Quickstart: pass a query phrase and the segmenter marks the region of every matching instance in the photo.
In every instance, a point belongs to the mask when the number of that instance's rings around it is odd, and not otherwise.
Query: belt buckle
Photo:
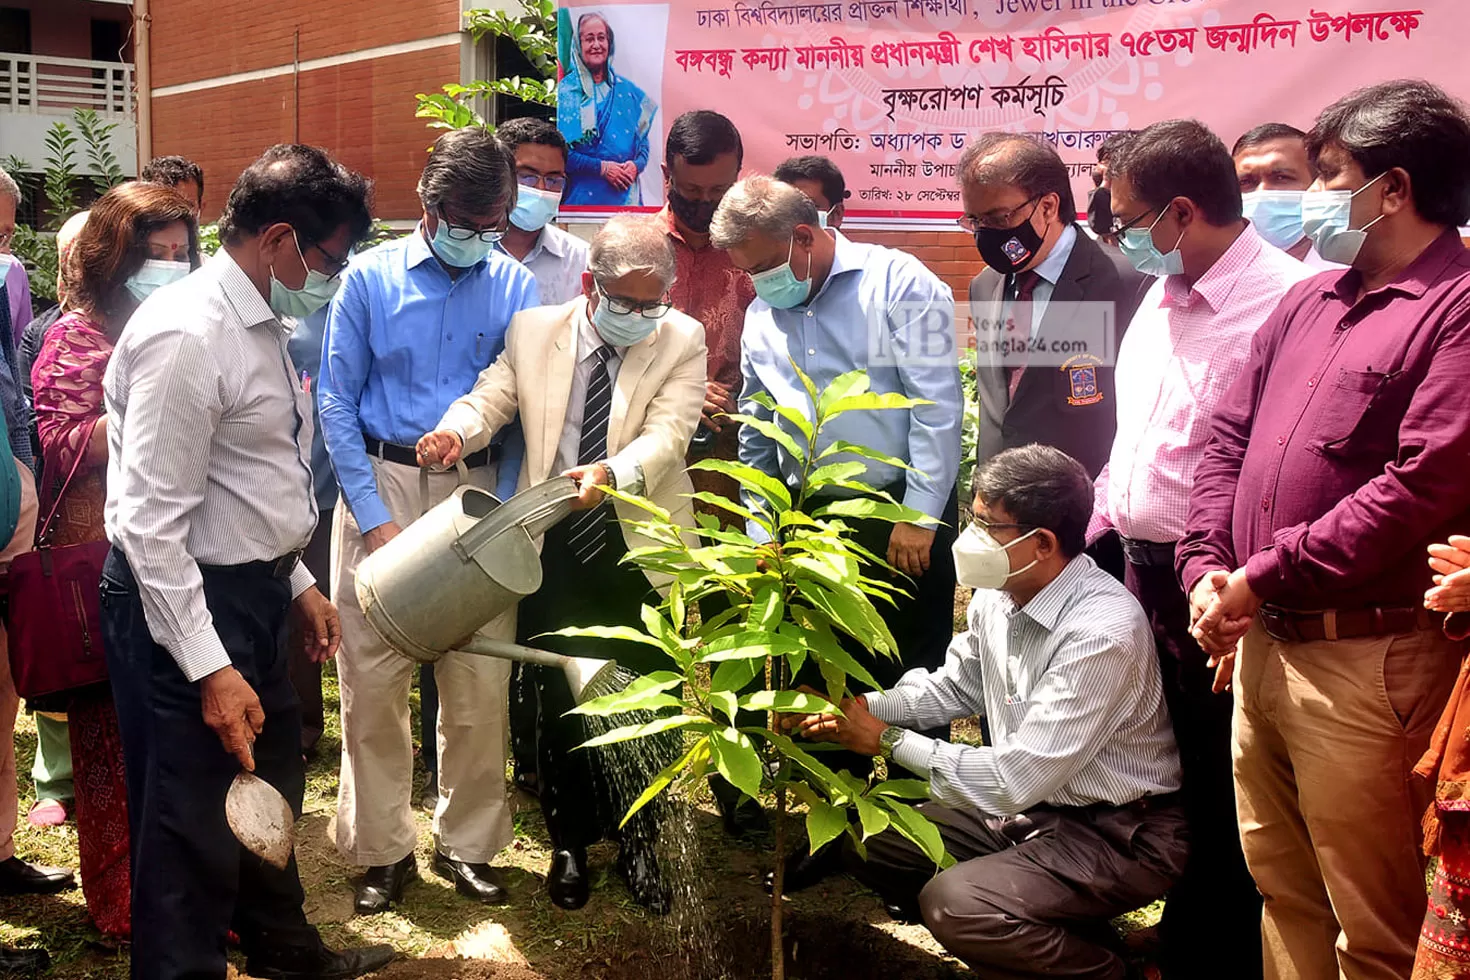
[[[302,554],[302,551],[293,551],[282,556],[276,560],[272,569],[272,576],[278,579],[287,579],[293,574]]]
[[[1272,638],[1278,641],[1287,642],[1292,641],[1289,619],[1284,610],[1264,604],[1259,611],[1259,617],[1263,630]]]

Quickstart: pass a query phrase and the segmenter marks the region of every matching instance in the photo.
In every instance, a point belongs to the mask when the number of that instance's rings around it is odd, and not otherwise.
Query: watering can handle
[[[522,531],[533,541],[561,519],[566,513],[562,505],[580,495],[573,480],[565,479],[565,490],[532,511],[514,526]],[[510,529],[502,526],[496,526],[490,521],[482,519],[468,529],[451,545],[464,561],[469,561],[482,548],[501,533]]]
[[[420,506],[420,517],[426,514],[430,508],[428,488],[431,467],[420,467],[419,484]],[[459,485],[463,486],[470,481],[467,465],[461,459],[454,464],[459,478]]]

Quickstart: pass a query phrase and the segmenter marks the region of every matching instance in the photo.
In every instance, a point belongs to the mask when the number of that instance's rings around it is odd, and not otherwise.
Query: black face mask
[[[1044,241],[1044,236],[1035,229],[1029,215],[1016,226],[1008,229],[979,228],[974,232],[977,250],[987,265],[1004,275],[1011,275],[1023,269],[1034,257]]]
[[[719,203],[718,201],[693,201],[680,194],[671,184],[668,190],[668,202],[671,210],[683,225],[692,231],[702,234],[707,232]]]

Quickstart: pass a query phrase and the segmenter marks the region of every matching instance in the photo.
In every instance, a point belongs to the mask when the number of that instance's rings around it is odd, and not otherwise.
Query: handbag
[[[8,607],[6,617],[9,659],[15,691],[28,700],[108,681],[101,629],[100,585],[103,565],[111,546],[106,540],[56,547],[49,545],[50,532],[62,502],[86,456],[83,447],[39,532],[36,549],[13,558],[8,573]]]

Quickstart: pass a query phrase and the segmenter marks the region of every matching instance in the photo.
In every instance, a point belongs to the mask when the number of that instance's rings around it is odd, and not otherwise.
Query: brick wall
[[[844,234],[856,241],[877,244],[902,250],[912,254],[949,285],[958,301],[967,300],[970,281],[984,266],[976,250],[973,237],[961,231],[909,232],[889,232],[849,231],[844,228]]]
[[[349,0],[155,0],[151,4],[153,86],[160,87],[292,63],[294,33],[300,30],[300,60],[309,60],[456,32],[460,26],[459,0],[421,0],[417,2],[365,4]],[[404,90],[409,94],[444,84],[435,77],[422,78]],[[458,61],[451,76],[443,81],[458,79]]]
[[[414,189],[433,135],[413,113],[413,95],[459,77],[459,48],[451,44],[439,48],[304,72],[300,75],[300,140],[325,147],[347,165],[375,179],[376,213],[383,218],[413,218],[420,211]],[[155,155],[180,154],[199,162],[206,175],[205,220],[216,219],[239,172],[270,145],[293,140],[296,115],[293,105],[293,80],[290,74],[153,99],[153,147]]]

